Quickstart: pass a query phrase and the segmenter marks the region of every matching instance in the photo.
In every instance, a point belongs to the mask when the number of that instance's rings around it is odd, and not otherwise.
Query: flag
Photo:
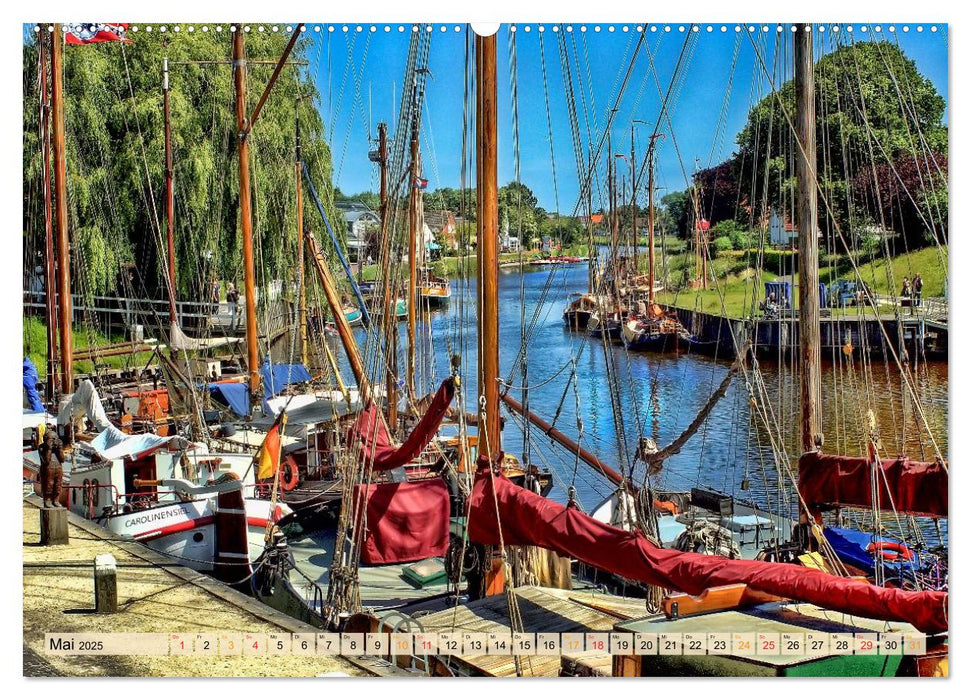
[[[428,184],[428,180],[423,178],[418,177],[416,176],[413,183],[414,187],[420,190],[425,190]]]
[[[257,480],[272,478],[278,469],[280,464],[282,446],[281,437],[282,431],[285,424],[285,412],[282,412],[266,435],[260,449],[258,457],[258,463]]]
[[[69,25],[65,35],[65,43],[69,45],[79,45],[108,42],[114,42],[133,43],[126,38],[128,23],[107,24],[103,23],[80,23]]]

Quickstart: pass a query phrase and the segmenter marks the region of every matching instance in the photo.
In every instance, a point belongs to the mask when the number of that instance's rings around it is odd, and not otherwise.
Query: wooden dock
[[[221,631],[315,633],[319,630],[284,615],[238,591],[190,569],[135,542],[119,541],[115,535],[93,522],[69,514],[70,545],[51,547],[39,546],[39,500],[32,495],[23,500],[23,611],[24,675],[67,676],[276,677],[312,677],[321,675],[382,676],[405,673],[383,660],[367,657],[272,655],[204,656],[186,655],[150,656],[79,656],[46,654],[44,643],[46,633],[217,633]],[[92,568],[95,555],[111,554],[117,562],[118,613],[108,615],[95,613]]]
[[[821,317],[821,352],[824,360],[850,347],[855,355],[864,354],[881,357],[891,357],[890,347],[903,359],[946,359],[948,351],[948,329],[946,308],[941,312],[939,304],[911,311],[902,308],[897,315],[891,313],[857,313],[845,309],[829,310],[835,313]],[[694,351],[727,359],[734,359],[737,350],[750,341],[758,355],[765,358],[787,357],[799,350],[799,321],[796,311],[790,311],[780,317],[747,319],[724,316],[682,307],[668,306],[667,310],[675,313],[687,330],[698,338],[699,344]]]
[[[621,597],[593,591],[579,591],[526,586],[517,588],[515,594],[521,616],[523,632],[567,633],[610,632],[618,622],[645,617],[644,599]],[[572,654],[564,649],[558,656],[522,656],[517,659],[511,655],[442,655],[412,658],[407,662],[420,667],[425,666],[429,675],[512,677],[519,675],[529,677],[554,677],[562,675],[610,675],[612,659],[608,652]],[[469,632],[511,636],[507,596],[499,595],[472,601],[415,618],[424,632]],[[391,631],[379,624],[374,631]]]

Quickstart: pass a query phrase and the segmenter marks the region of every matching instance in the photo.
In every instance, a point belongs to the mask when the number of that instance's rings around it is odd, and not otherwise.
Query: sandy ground
[[[23,507],[23,568],[24,675],[51,675],[51,669],[62,676],[283,677],[309,677],[331,673],[365,676],[364,672],[339,657],[270,656],[64,656],[44,653],[45,632],[106,632],[217,633],[223,631],[256,632],[282,632],[286,631],[164,570],[151,566],[115,545],[70,525],[70,545],[54,547],[39,547],[39,510],[25,499]],[[91,612],[94,603],[92,563],[96,554],[111,553],[118,562],[118,614],[100,615]]]

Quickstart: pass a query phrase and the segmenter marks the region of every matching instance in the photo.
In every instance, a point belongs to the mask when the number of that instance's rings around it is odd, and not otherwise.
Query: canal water
[[[583,263],[553,268],[502,269],[499,276],[500,368],[514,398],[523,400],[523,386],[529,386],[528,406],[618,471],[629,473],[639,437],[647,435],[663,446],[673,441],[692,421],[729,370],[731,362],[697,354],[675,356],[632,352],[566,329],[561,314],[571,294],[587,289],[587,267]],[[795,513],[791,490],[781,483],[773,443],[784,445],[793,473],[798,455],[799,407],[798,368],[789,362],[762,363],[756,375],[750,368],[746,378],[738,375],[695,437],[666,463],[652,484],[663,489],[709,488],[782,512]],[[948,387],[946,362],[922,362],[913,371],[913,386],[920,399],[927,425],[919,419],[895,365],[878,358],[868,363],[836,356],[825,358],[822,377],[823,423],[826,451],[854,455],[865,454],[868,411],[872,411],[885,455],[907,454],[915,458],[933,459],[936,451],[948,455]],[[419,395],[430,392],[449,374],[449,356],[460,353],[465,407],[477,411],[477,314],[475,278],[452,280],[453,296],[449,306],[418,318],[416,375]],[[551,496],[565,503],[568,486],[574,485],[580,505],[588,512],[613,489],[606,480],[533,427],[527,437],[521,420],[504,411],[503,449],[553,471],[556,486]],[[769,427],[753,411],[749,388],[763,384],[764,405],[772,416]],[[357,337],[373,369],[377,338],[360,328]],[[405,323],[401,323],[399,356],[402,376],[407,355]],[[633,480],[640,484],[644,480],[643,463],[634,464]]]

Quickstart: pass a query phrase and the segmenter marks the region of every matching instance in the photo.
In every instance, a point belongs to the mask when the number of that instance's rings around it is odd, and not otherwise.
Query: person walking
[[[231,316],[231,327],[234,331],[237,326],[237,317],[239,297],[239,293],[233,283],[229,283],[227,288],[226,297],[228,303]]]

